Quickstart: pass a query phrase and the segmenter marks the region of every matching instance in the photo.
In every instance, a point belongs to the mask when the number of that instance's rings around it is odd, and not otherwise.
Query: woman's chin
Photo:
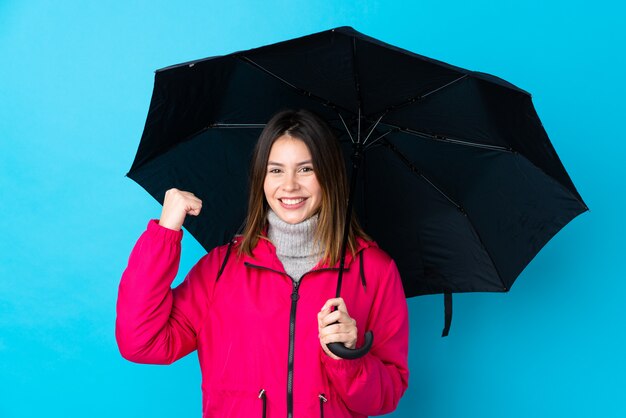
[[[277,211],[274,211],[279,218],[284,222],[290,224],[297,224],[302,222],[310,217],[306,211],[298,210],[299,211],[291,210],[286,210],[282,208]]]
[[[279,213],[279,218],[283,221],[289,224],[297,224],[307,219],[305,216],[293,216],[295,215],[281,216]]]

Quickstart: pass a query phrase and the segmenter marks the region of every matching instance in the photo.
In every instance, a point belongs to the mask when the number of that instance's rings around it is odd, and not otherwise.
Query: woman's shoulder
[[[219,271],[228,261],[228,263],[240,261],[238,256],[240,243],[241,243],[241,237],[236,236],[229,242],[215,247],[206,254],[200,258],[200,260],[196,263],[196,267],[204,271]]]
[[[368,264],[373,267],[387,268],[393,261],[390,255],[378,245],[375,241],[371,240],[367,240],[359,237],[357,240],[357,251],[362,253],[361,255]]]
[[[367,245],[361,250],[362,262],[361,266],[363,273],[367,279],[368,287],[371,283],[373,289],[390,289],[388,288],[400,289],[403,287],[401,277],[397,266],[394,260],[386,251],[381,248],[373,241],[366,241]]]

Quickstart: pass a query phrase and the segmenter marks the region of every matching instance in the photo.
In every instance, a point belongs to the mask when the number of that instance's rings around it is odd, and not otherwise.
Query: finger
[[[202,204],[202,200],[194,196],[180,196],[179,198],[181,202],[183,202],[187,205],[200,205]]]
[[[329,313],[322,317],[320,327],[323,327],[322,328],[340,321],[340,320],[342,313],[338,311],[334,311],[334,312]]]
[[[169,199],[192,200],[199,200],[195,195],[194,193],[186,191],[184,191],[174,188],[167,190],[165,194],[165,197]]]
[[[318,321],[318,327],[323,327],[329,323],[323,323],[324,318],[328,315],[331,314],[331,305],[324,305],[324,306],[317,315]]]
[[[338,311],[339,310],[343,311],[347,313],[347,308],[344,299],[340,297],[336,298],[328,299],[323,306],[321,310],[323,310],[322,311],[326,309],[330,310],[332,307],[336,307]]]
[[[194,195],[193,194],[189,194],[184,196],[185,201],[201,204],[202,202],[202,200]]]
[[[202,206],[202,201],[198,198],[188,192],[174,191],[174,189],[169,189],[166,193],[164,201],[164,206],[173,206],[185,208],[187,212],[192,208],[196,208]]]
[[[323,328],[319,329],[319,337],[322,338],[334,334],[346,334],[357,335],[357,328],[352,324],[334,324]]]
[[[356,335],[350,334],[345,334],[332,334],[319,339],[325,345],[332,343],[336,343],[335,342],[343,344],[349,348],[354,348],[356,344]]]
[[[357,337],[356,330],[351,334],[348,333],[344,334],[332,334],[332,336],[324,336],[320,337],[320,344],[325,354],[334,359],[339,360],[340,358],[335,355],[328,349],[327,344],[334,342],[342,344],[346,347],[352,349],[356,347]]]
[[[327,315],[328,315],[329,312],[324,311],[320,311],[317,315],[318,323],[318,328],[322,328],[324,326],[322,322],[324,317]]]
[[[202,204],[201,201],[199,202],[188,202],[186,209],[187,214],[191,215],[196,216],[200,213],[202,208]]]
[[[193,216],[198,216],[200,214],[201,210],[201,208],[196,208],[188,211],[187,214]]]
[[[345,328],[341,324],[335,323],[336,324],[327,325],[329,326],[319,328],[319,335],[320,337],[328,335],[335,333],[343,333],[347,332]]]
[[[350,324],[356,324],[355,320],[348,315],[344,312],[338,311],[334,311],[321,318],[321,328],[326,326],[337,322],[341,323]]]
[[[338,322],[322,327],[318,327],[318,336],[324,336],[329,335],[335,333],[356,333],[358,329],[356,325],[356,321],[352,321],[348,323],[338,323]]]

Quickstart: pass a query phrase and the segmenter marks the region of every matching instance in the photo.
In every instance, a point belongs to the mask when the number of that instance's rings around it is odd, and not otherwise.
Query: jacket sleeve
[[[369,329],[374,332],[374,343],[370,352],[361,358],[354,360],[336,360],[327,355],[321,349],[322,364],[332,385],[350,410],[365,415],[379,415],[388,413],[396,409],[398,403],[408,386],[408,309],[399,273],[394,262],[389,260],[386,273],[382,276],[376,293],[365,331]]]
[[[211,278],[212,267],[211,258],[217,258],[217,250],[204,257],[195,265],[179,286],[174,289],[170,287],[177,274],[180,259],[182,232],[168,229],[159,225],[157,220],[151,220],[131,252],[127,267],[123,273],[119,287],[117,304],[116,337],[119,349],[123,357],[133,362],[155,364],[169,364],[186,355],[196,349],[196,336],[208,303],[207,298],[212,292],[212,280],[206,280],[207,276]]]

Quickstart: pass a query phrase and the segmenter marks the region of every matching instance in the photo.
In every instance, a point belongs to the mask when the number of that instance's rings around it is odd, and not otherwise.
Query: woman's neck
[[[317,263],[321,256],[321,249],[314,239],[318,218],[317,214],[308,219],[297,224],[290,224],[282,220],[270,209],[267,216],[268,224],[268,237],[276,248],[276,253],[278,258],[282,262],[286,272],[295,280],[299,280],[302,275],[312,269]]]

